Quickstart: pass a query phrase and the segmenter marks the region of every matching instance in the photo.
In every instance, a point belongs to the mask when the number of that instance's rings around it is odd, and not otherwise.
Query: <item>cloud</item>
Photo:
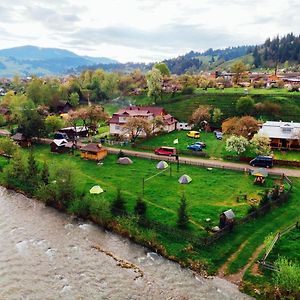
[[[211,47],[222,47],[233,43],[235,44],[239,42],[234,36],[226,32],[224,32],[209,30],[202,25],[166,24],[154,30],[142,30],[131,27],[119,27],[115,26],[100,28],[83,28],[76,31],[69,35],[69,39],[68,44],[73,45],[80,44],[95,45],[103,43],[133,47],[141,49],[147,49],[173,51],[177,48],[205,49]]]

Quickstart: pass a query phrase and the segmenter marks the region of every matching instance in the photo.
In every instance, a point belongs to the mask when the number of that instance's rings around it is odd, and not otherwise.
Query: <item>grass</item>
[[[239,98],[245,95],[243,88],[229,88],[224,90],[210,89],[206,91],[199,89],[192,95],[187,95],[177,94],[173,96],[171,95],[164,95],[162,100],[158,101],[157,106],[163,106],[166,110],[166,111],[181,121],[187,121],[195,109],[200,105],[209,105],[215,107],[220,108],[223,113],[223,118],[228,118],[239,114],[236,110],[236,103]],[[281,105],[281,111],[279,116],[275,116],[271,114],[267,115],[258,115],[254,117],[271,120],[296,121],[300,121],[300,93],[294,92],[290,93],[283,89],[250,89],[249,92],[255,102],[265,102],[267,101]],[[145,95],[138,95],[140,96],[130,97],[131,101],[137,105],[153,105],[152,100]]]
[[[237,198],[243,199],[243,195],[247,193],[248,199],[258,199],[266,187],[253,186],[253,177],[246,174],[232,171],[215,169],[209,171],[203,168],[181,165],[178,174],[174,165],[172,169],[172,176],[170,176],[169,170],[146,182],[144,198],[148,205],[147,218],[175,227],[177,216],[177,211],[182,193],[186,195],[190,217],[189,232],[197,233],[204,236],[206,233],[203,228],[208,224],[204,220],[209,217],[212,221],[209,226],[218,225],[219,213],[232,207],[238,218],[244,216],[249,208],[248,200],[237,200]],[[210,272],[215,272],[246,240],[246,245],[234,261],[229,264],[229,271],[234,272],[245,265],[257,247],[261,245],[268,234],[289,225],[294,219],[299,218],[300,208],[298,204],[300,185],[300,180],[294,179],[295,186],[290,201],[283,206],[275,209],[265,216],[249,223],[238,226],[232,234],[228,234],[214,245],[188,252],[184,250],[188,244],[183,238],[175,241],[173,237],[158,232],[154,233],[155,238],[164,246],[168,254],[184,261],[190,259],[194,261],[200,261],[205,264]],[[116,156],[110,155],[105,159],[103,165],[98,165],[94,162],[83,160],[77,155],[73,156],[65,154],[51,154],[48,146],[36,146],[34,150],[37,158],[40,163],[46,160],[50,166],[61,164],[77,169],[77,186],[80,191],[88,192],[93,185],[98,184],[107,191],[96,197],[99,201],[112,201],[116,193],[117,187],[121,188],[127,203],[127,209],[132,212],[136,200],[142,189],[142,177],[147,178],[157,173],[155,167],[156,161],[133,158],[134,164],[126,166],[116,164]],[[176,181],[184,173],[190,175],[193,180],[191,184],[183,186]],[[267,178],[267,187],[271,187],[273,183],[272,178]],[[1,167],[8,162],[2,157],[0,163]]]

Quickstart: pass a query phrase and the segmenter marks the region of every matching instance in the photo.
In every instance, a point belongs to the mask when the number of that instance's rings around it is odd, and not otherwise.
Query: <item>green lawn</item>
[[[274,154],[275,159],[285,160],[292,161],[300,161],[300,151],[282,151],[276,150],[275,149]]]

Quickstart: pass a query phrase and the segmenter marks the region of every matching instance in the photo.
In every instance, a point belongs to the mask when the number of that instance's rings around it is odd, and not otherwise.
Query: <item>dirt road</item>
[[[201,167],[207,167],[225,169],[240,171],[245,172],[256,168],[250,166],[246,164],[231,162],[216,160],[211,160],[207,159],[199,158],[179,157],[179,164],[186,164],[193,165]],[[153,154],[153,153],[128,150],[113,148],[107,147],[109,153],[116,154],[121,150],[122,150],[125,155],[132,156],[149,159],[171,161],[176,162],[175,157],[162,156]],[[269,174],[280,175],[284,174],[291,177],[300,177],[300,169],[291,169],[274,167],[274,168],[268,170]]]

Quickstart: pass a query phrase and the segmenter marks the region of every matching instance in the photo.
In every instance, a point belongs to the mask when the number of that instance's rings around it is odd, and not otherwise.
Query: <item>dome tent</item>
[[[167,162],[164,161],[160,161],[156,166],[157,169],[162,170],[168,168],[168,166],[169,166]]]
[[[193,179],[189,176],[185,174],[181,176],[178,181],[180,184],[187,184],[191,182],[192,180]]]
[[[134,162],[128,157],[120,157],[117,162],[120,164],[126,165],[131,164]]]

